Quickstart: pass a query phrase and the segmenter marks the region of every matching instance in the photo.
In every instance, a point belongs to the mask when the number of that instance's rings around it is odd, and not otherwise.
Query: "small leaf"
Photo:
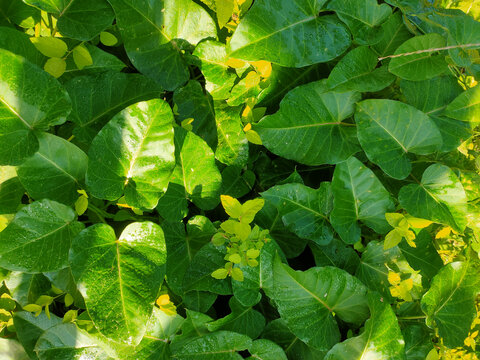
[[[235,3],[234,0],[215,0],[216,7],[217,13],[218,24],[220,28],[220,29],[224,27],[231,17],[233,12]]]
[[[228,260],[233,263],[236,264],[237,264],[241,262],[241,258],[239,254],[233,254],[229,256]]]
[[[52,58],[60,58],[66,54],[68,47],[64,41],[58,38],[50,37],[32,37],[30,40],[41,53],[46,56]]]
[[[75,203],[75,210],[76,212],[79,216],[83,214],[87,210],[89,201],[87,197],[83,195],[79,197]]]
[[[64,301],[66,307],[69,307],[73,304],[74,300],[73,296],[71,294],[67,293],[65,296]]]
[[[241,217],[242,215],[242,210],[243,210],[242,206],[238,200],[230,196],[226,195],[221,195],[220,197],[222,205],[226,213],[231,217],[237,219]]]
[[[118,42],[118,40],[115,35],[112,34],[108,32],[101,32],[100,35],[100,41],[106,46],[115,46]]]
[[[82,70],[84,67],[89,66],[93,64],[93,60],[91,55],[89,51],[85,46],[81,45],[78,46],[73,49],[73,55],[74,61],[78,69]]]
[[[238,281],[243,282],[244,280],[244,276],[243,272],[240,268],[234,267],[236,268],[232,268],[231,275],[232,279]]]
[[[53,57],[49,59],[48,59],[44,66],[44,70],[54,77],[57,78],[61,77],[65,72],[67,67],[66,62],[61,58]]]
[[[225,268],[221,268],[216,270],[210,275],[216,279],[220,279],[218,280],[224,279],[226,278],[228,274],[228,270],[224,269]]]
[[[261,145],[263,144],[259,134],[255,131],[254,130],[250,130],[245,133],[246,137],[249,142],[257,145]]]
[[[34,312],[36,313],[41,312],[42,308],[42,306],[35,304],[30,304],[23,306],[23,310],[30,312]]]

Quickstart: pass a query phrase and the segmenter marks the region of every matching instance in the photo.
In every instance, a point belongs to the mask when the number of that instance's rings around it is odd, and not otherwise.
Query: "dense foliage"
[[[480,84],[480,2],[473,0],[50,0],[0,0],[0,281],[0,358],[5,359],[132,359],[225,360],[229,359],[356,360],[478,359],[476,343],[480,329],[480,132]]]

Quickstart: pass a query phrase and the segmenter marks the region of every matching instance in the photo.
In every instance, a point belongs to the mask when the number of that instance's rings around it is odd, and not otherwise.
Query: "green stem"
[[[405,317],[398,317],[399,322],[400,321],[405,320],[415,320],[426,319],[426,316],[409,316]]]

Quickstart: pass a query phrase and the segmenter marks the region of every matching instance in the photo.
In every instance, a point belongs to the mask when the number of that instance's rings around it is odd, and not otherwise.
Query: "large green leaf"
[[[355,243],[360,240],[361,229],[357,221],[361,222],[379,233],[386,233],[390,228],[385,218],[385,213],[393,211],[394,205],[390,195],[372,171],[356,158],[352,157],[346,161],[337,165],[334,172],[332,183],[332,189],[334,197],[334,207],[331,213],[330,218],[332,226],[344,242],[351,244]]]
[[[17,176],[17,173],[15,167],[7,166],[0,166],[0,214],[12,214],[16,212],[18,207],[21,203],[21,199],[25,191],[20,181]]]
[[[189,76],[188,66],[183,56],[182,50],[186,41],[194,46],[202,39],[216,36],[216,27],[212,18],[202,7],[191,0],[161,0],[153,2],[146,0],[109,0],[115,11],[117,18],[117,22],[125,42],[125,49],[134,66],[141,72],[150,77],[168,90],[174,90],[188,80]]]
[[[71,208],[53,201],[45,199],[23,207],[15,216],[14,220],[0,234],[0,266],[5,269],[21,271],[29,273],[43,272],[56,270],[68,265],[68,252],[72,238],[82,229],[83,225],[76,221],[76,215]]]
[[[166,191],[169,178],[175,166],[174,157],[174,146],[173,115],[169,106],[165,101],[157,99],[146,102],[140,102],[127,108],[115,116],[98,134],[93,141],[89,151],[89,161],[86,182],[91,193],[98,198],[116,200],[124,194],[127,204],[139,208],[151,209],[155,207],[161,195]]]
[[[227,55],[226,46],[219,42],[211,40],[207,40],[198,44],[193,53],[200,61],[200,68],[206,80],[205,87],[214,100],[220,100],[227,99],[237,77],[234,70],[228,67],[226,64],[228,58]]]
[[[424,52],[422,53],[393,57],[389,64],[389,71],[403,79],[415,81],[419,81],[429,79],[444,73],[449,69],[445,60],[445,55],[438,55],[434,52]],[[406,41],[395,51],[395,55],[407,53],[411,53],[427,49],[444,47],[447,41],[438,34],[433,33],[414,37]]]
[[[288,93],[280,104],[280,110],[275,114],[264,117],[254,128],[259,134],[265,147],[277,155],[309,165],[330,164],[335,164],[344,160],[359,150],[356,139],[354,126],[350,123],[342,122],[353,114],[355,104],[360,98],[360,94],[353,92],[340,93],[329,91],[324,81],[319,81],[297,87]]]
[[[173,349],[173,358],[180,360],[189,360],[193,359],[200,360],[239,360],[244,358],[236,352],[246,350],[252,346],[252,341],[248,336],[228,331],[218,331],[204,336],[195,338],[185,344],[181,347],[176,347]]]
[[[37,151],[39,146],[35,131],[43,131],[48,130],[50,126],[64,123],[71,108],[70,100],[67,93],[53,77],[21,57],[0,48],[0,165],[19,165],[28,157],[32,155]]]
[[[422,309],[427,316],[427,323],[436,325],[440,336],[443,340],[445,345],[452,348],[456,347],[463,346],[464,339],[468,336],[471,323],[476,316],[475,299],[479,292],[479,264],[473,260],[463,262],[457,262],[451,263],[442,268],[438,274],[433,278],[430,289],[424,295],[421,302]]]
[[[242,197],[248,193],[252,190],[256,180],[255,174],[253,171],[249,170],[242,171],[242,168],[235,166],[227,166],[222,172],[222,188],[221,193],[227,195],[237,198]]]
[[[344,242],[336,238],[327,245],[320,246],[316,244],[310,243],[309,245],[314,257],[315,263],[317,267],[328,266],[333,266],[344,270],[352,274],[354,274],[358,267],[360,262],[358,254],[351,246],[347,246]]]
[[[294,183],[290,184],[278,185],[260,194],[267,200],[275,205],[280,215],[283,222],[287,229],[302,238],[310,240],[318,244],[323,245],[330,243],[333,238],[333,231],[329,223],[329,215],[332,209],[332,202],[333,198],[330,183],[324,181],[318,189],[313,189],[302,184]]]
[[[288,266],[281,263],[277,256],[274,263],[274,292],[273,299],[281,316],[286,322],[294,334],[309,345],[320,350],[327,350],[340,341],[340,333],[332,312],[345,322],[357,324],[361,324],[368,316],[368,309],[366,298],[367,289],[360,281],[343,270],[333,267],[311,268],[305,272],[295,271]]]
[[[31,62],[41,67],[45,64],[46,60],[45,56],[37,50],[30,40],[30,36],[20,31],[10,28],[4,27],[0,27],[0,48],[1,48],[22,56]],[[6,0],[6,1],[10,2],[10,0]]]
[[[405,354],[407,360],[425,360],[428,354],[433,348],[433,343],[431,340],[431,335],[425,325],[412,324],[402,329],[402,333],[405,341]]]
[[[378,59],[376,54],[366,46],[362,46],[352,50],[343,57],[332,70],[328,78],[327,83],[329,87],[338,91],[348,91],[371,92],[379,91],[390,85],[394,81],[395,77],[387,71],[385,66],[377,68]]]
[[[166,266],[166,272],[168,285],[176,294],[183,294],[183,280],[192,259],[201,248],[210,241],[212,236],[218,231],[207,217],[200,216],[196,216],[188,220],[186,226],[181,222],[164,222],[162,225],[165,235],[168,256]]]
[[[167,192],[160,200],[157,209],[162,208],[161,215],[166,214],[171,214],[172,207],[180,207],[172,216],[166,215],[172,220],[180,213],[184,214],[187,206],[187,200],[192,201],[195,205],[204,210],[210,210],[214,208],[218,205],[221,185],[221,174],[216,166],[213,152],[203,140],[192,132],[184,130],[183,128],[175,128],[175,149],[176,167],[170,179],[170,183]],[[198,154],[202,154],[199,158]]]
[[[392,12],[391,7],[386,4],[377,5],[377,0],[354,1],[344,0],[332,0],[327,4],[327,9],[334,10],[342,21],[345,22],[353,34],[355,42],[362,45],[368,45],[377,43],[384,36],[379,25],[385,22]]]
[[[246,60],[266,60],[283,66],[300,67],[332,60],[347,50],[351,42],[349,33],[345,26],[334,16],[318,16],[327,0],[282,0],[275,2],[264,0],[257,0],[239,24],[229,44],[230,56]],[[270,18],[274,21],[265,21]]]
[[[421,155],[430,154],[440,149],[442,145],[442,137],[437,127],[426,114],[402,102],[383,99],[364,100],[358,104],[355,119],[357,124],[358,138],[369,160],[378,165],[388,175],[397,179],[402,179],[408,176],[411,170],[411,164],[407,154],[411,153]]]
[[[253,344],[249,351],[252,356],[246,359],[255,360],[253,359],[262,360],[287,360],[286,354],[281,347],[274,342],[269,340],[263,339],[259,339],[254,341],[253,340]]]
[[[380,41],[372,46],[372,49],[381,57],[385,56],[392,55],[397,48],[405,41],[412,37],[412,34],[405,25],[403,21],[402,13],[398,11],[392,14],[381,26],[381,31],[384,35]]]
[[[34,27],[37,22],[40,21],[40,12],[39,10],[27,5],[21,0],[0,0],[0,7],[2,10],[0,14],[0,26],[12,26],[17,25],[23,28],[29,28]]]
[[[29,274],[22,272],[12,271],[3,279],[4,283],[8,289],[12,298],[22,306],[34,303],[42,295],[47,293],[51,288],[51,284],[47,277],[40,273],[33,274]]]
[[[216,159],[227,165],[237,166],[241,167],[247,164],[248,159],[249,147],[243,128],[240,116],[241,107],[231,107],[221,103],[217,102],[215,104],[215,117],[217,126],[218,144],[215,154]]]
[[[49,318],[45,313],[41,313],[38,317],[31,313],[23,311],[14,313],[14,323],[15,329],[18,339],[29,356],[33,359],[39,359],[34,352],[35,345],[37,341],[44,332],[50,328],[61,323],[62,319],[52,314],[51,313]]]
[[[70,96],[72,103],[72,111],[68,119],[76,124],[73,132],[75,136],[85,143],[90,144],[94,137],[107,122],[116,114],[128,106],[138,102],[152,99],[161,95],[161,88],[151,80],[139,74],[131,74],[112,72],[106,72],[95,75],[75,77],[67,82],[65,86]],[[85,96],[85,94],[90,94],[90,96]]]
[[[113,341],[136,345],[140,342],[146,330],[146,326],[152,312],[153,305],[165,274],[166,248],[163,232],[159,226],[151,222],[136,222],[127,226],[117,241],[113,228],[105,224],[97,224],[84,230],[73,240],[70,252],[70,263],[74,277],[85,300],[88,312],[96,328],[104,335]]]
[[[173,95],[173,100],[176,105],[177,119],[180,122],[187,119],[193,119],[192,126],[192,131],[201,138],[213,149],[215,149],[217,145],[217,129],[215,119],[215,111],[213,101],[211,97],[208,93],[205,93],[200,83],[195,80],[190,80],[185,86],[176,90]]]
[[[479,114],[480,110],[480,87],[478,85],[458,95],[447,107],[445,111],[445,114],[450,117],[464,122],[469,123],[472,128],[480,124],[480,118]]]
[[[365,323],[364,332],[359,336],[348,339],[341,343],[335,345],[326,355],[325,360],[359,360],[364,359],[387,360],[405,360],[404,347],[404,340],[398,324],[396,316],[389,303],[384,301],[375,293],[368,293],[368,300],[371,316],[369,320]]]
[[[57,325],[48,329],[39,339],[35,346],[35,350],[40,360],[80,360],[85,359],[108,360],[114,360],[105,351],[106,346],[96,338],[85,331],[80,329],[74,323],[66,323]]]
[[[26,190],[31,197],[38,200],[46,198],[70,205],[72,205],[78,197],[77,190],[83,188],[83,182],[87,168],[88,159],[86,154],[73,144],[59,137],[46,133],[41,133],[37,135],[39,143],[39,149],[33,156],[29,158],[19,167],[17,171],[19,179]]]
[[[410,214],[417,217],[430,220],[451,226],[454,230],[462,232],[465,228],[466,224],[467,204],[467,198],[463,187],[457,176],[451,169],[444,165],[438,164],[433,164],[426,169],[422,176],[421,182],[405,186],[401,188],[398,198],[401,206]]]
[[[253,339],[257,338],[262,332],[266,322],[264,316],[260,313],[252,308],[243,306],[234,296],[229,301],[229,306],[231,310],[231,313],[221,318],[206,324],[207,329],[212,332],[220,330],[225,330],[234,331],[248,336]]]

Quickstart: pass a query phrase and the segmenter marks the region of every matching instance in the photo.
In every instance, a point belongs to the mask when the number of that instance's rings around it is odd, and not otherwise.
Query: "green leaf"
[[[226,65],[227,59],[228,61],[226,46],[222,43],[211,40],[207,40],[198,44],[198,45],[192,55],[196,57],[201,61],[199,66],[206,81],[205,88],[210,94],[214,100],[220,100],[227,99],[237,77],[235,71]]]
[[[340,92],[345,91],[374,92],[379,91],[390,85],[394,81],[395,77],[388,72],[385,67],[376,68],[378,62],[376,54],[366,46],[353,49],[342,58],[332,70],[327,81],[327,86]]]
[[[24,57],[31,62],[39,66],[39,67],[43,67],[46,61],[46,57],[37,50],[30,40],[30,36],[22,32],[15,29],[4,27],[0,27],[0,48],[7,50],[16,54]],[[0,3],[8,2],[10,4],[14,4],[16,1],[11,2],[10,0],[0,0]],[[0,5],[1,8],[4,9],[3,5]],[[21,0],[17,1],[21,3]]]
[[[69,323],[65,324],[60,324],[50,328],[41,336],[35,346],[35,350],[40,360],[53,360],[62,359],[81,360],[87,358],[93,358],[97,360],[114,360],[103,349],[107,347],[96,338],[85,331],[78,328],[75,324]]]
[[[404,24],[401,12],[394,12],[381,26],[380,33],[384,34],[380,41],[373,45],[372,49],[381,57],[392,55],[397,48],[405,41],[412,37],[412,34]]]
[[[232,284],[233,293],[236,299],[243,305],[247,307],[256,305],[261,299],[260,288],[269,296],[271,296],[273,289],[273,262],[276,253],[283,254],[281,249],[275,241],[272,239],[264,245],[260,251],[260,255],[257,259],[259,265],[254,267],[248,266],[242,267],[244,278],[243,282],[233,281]]]
[[[176,294],[183,294],[183,280],[191,261],[199,250],[206,244],[210,242],[211,238],[217,231],[208,218],[201,216],[196,216],[188,220],[186,226],[181,222],[164,222],[162,226],[164,230],[168,256],[166,266],[166,272],[168,285]]]
[[[11,214],[16,212],[18,207],[21,203],[21,199],[25,191],[18,177],[14,167],[6,166],[0,166],[0,214]]]
[[[247,359],[270,360],[287,360],[287,356],[281,347],[274,342],[269,340],[263,339],[254,340],[251,348],[249,348],[249,351],[252,356]]]
[[[82,45],[79,45],[73,49],[73,57],[76,67],[81,70],[84,68],[93,64],[93,60],[91,55],[86,47]]]
[[[65,85],[72,101],[72,111],[68,119],[76,124],[73,133],[83,142],[90,143],[101,128],[115,115],[126,107],[140,101],[149,100],[156,97],[160,97],[161,91],[160,87],[147,78],[139,74],[130,74],[110,72],[89,76],[80,76],[68,81]],[[85,96],[85,94],[91,94],[91,96]]]
[[[54,326],[62,323],[62,319],[52,314],[49,319],[45,313],[41,313],[38,317],[31,313],[25,311],[15,312],[14,319],[14,323],[18,339],[29,356],[34,359],[38,359],[34,351],[36,342],[45,331]]]
[[[250,307],[243,306],[235,297],[232,297],[229,302],[231,313],[224,317],[206,324],[207,329],[212,332],[220,330],[225,330],[234,331],[238,333],[246,335],[253,339],[257,338],[263,330],[266,321],[262,314]]]
[[[346,246],[344,242],[335,238],[327,245],[319,245],[311,243],[309,245],[312,251],[315,261],[317,267],[330,266],[337,267],[346,271],[352,274],[354,274],[360,262],[359,257],[354,249],[350,246]]]
[[[4,278],[4,282],[10,293],[13,299],[23,306],[34,303],[39,296],[48,292],[51,288],[51,284],[47,277],[42,274],[30,274],[15,271],[11,272]]]
[[[28,157],[33,155],[37,151],[39,146],[35,131],[43,131],[48,130],[50,126],[63,124],[71,109],[70,100],[67,93],[56,80],[45,72],[23,58],[0,48],[0,116],[2,120],[2,126],[0,130],[0,165],[19,165]]]
[[[353,244],[360,240],[361,229],[357,221],[361,222],[379,233],[385,233],[391,229],[385,219],[385,213],[393,211],[394,205],[390,195],[372,171],[356,158],[352,157],[346,161],[337,165],[334,172],[332,183],[332,189],[334,197],[334,207],[330,217],[331,224],[343,241],[349,244]]]
[[[322,359],[325,355],[326,351],[321,351],[307,345],[292,333],[283,319],[279,318],[268,323],[261,337],[263,337],[272,341],[281,346],[290,360],[315,360]]]
[[[172,201],[183,201],[182,207],[186,208],[187,204],[186,200],[192,201],[195,205],[204,210],[210,210],[214,208],[218,205],[219,201],[221,182],[221,176],[219,171],[215,164],[214,154],[205,142],[198,136],[181,128],[175,128],[175,147],[176,167],[170,179],[170,183],[167,192],[159,201],[159,207],[169,209],[161,211],[160,215],[171,213],[172,209]],[[167,215],[169,219],[175,219],[175,216],[171,216]],[[175,205],[180,207],[180,202]],[[201,158],[197,154],[202,154]],[[179,213],[183,213],[182,209]]]
[[[192,359],[205,360],[232,360],[243,359],[237,352],[238,351],[246,350],[252,346],[252,342],[250,338],[244,335],[228,331],[218,331],[201,337],[195,338],[185,344],[181,347],[176,347],[172,349],[173,357],[180,360],[188,360]]]
[[[358,280],[343,270],[331,267],[311,268],[305,272],[295,271],[288,266],[281,263],[277,256],[274,263],[274,293],[273,298],[280,314],[294,334],[309,345],[320,350],[327,350],[340,340],[340,333],[333,313],[347,323],[360,324],[368,317],[368,308],[365,297],[367,292],[366,287]]]
[[[439,164],[432,164],[425,170],[420,183],[407,185],[401,188],[398,197],[401,206],[411,215],[417,217],[448,225],[457,231],[463,232],[466,226],[467,202],[466,194],[462,185],[455,173],[449,167]]]
[[[416,239],[414,240],[416,247],[412,248],[404,241],[399,244],[399,248],[411,267],[415,270],[420,271],[422,278],[428,281],[434,277],[443,266],[443,262],[433,244],[432,239],[427,230],[422,230],[417,235]]]
[[[91,193],[96,197],[111,200],[115,200],[121,197],[125,191],[126,203],[133,207],[151,209],[155,207],[161,195],[166,191],[170,175],[174,167],[173,120],[173,115],[169,106],[165,101],[157,99],[138,103],[127,108],[115,116],[98,134],[93,141],[89,151],[89,164],[86,176],[86,183]]]
[[[222,28],[224,27],[231,17],[234,10],[235,0],[215,0],[216,10],[218,22],[219,27]]]
[[[249,145],[244,132],[240,116],[240,108],[227,106],[216,101],[215,106],[216,121],[218,138],[218,145],[215,151],[215,156],[217,160],[227,165],[242,167],[246,165],[248,159]]]
[[[266,116],[254,128],[259,134],[265,147],[277,155],[308,165],[335,164],[344,160],[359,150],[353,125],[343,121],[354,113],[354,105],[360,98],[360,94],[353,92],[340,93],[328,91],[324,81],[319,81],[300,86],[289,92],[281,102],[279,111],[275,114]]]
[[[326,0],[283,0],[273,3],[267,0],[256,1],[239,24],[229,44],[230,56],[236,58],[252,61],[265,60],[284,66],[293,67],[300,67],[329,61],[337,57],[347,50],[351,43],[350,35],[346,27],[333,16],[318,16]],[[276,21],[264,21],[267,19],[273,19]]]
[[[476,86],[465,91],[459,94],[447,107],[445,111],[445,115],[458,120],[468,123],[472,128],[480,124],[480,119],[479,115],[480,107],[480,86]]]
[[[447,63],[443,54],[438,55],[434,52],[421,52],[421,53],[395,57],[389,62],[389,71],[394,74],[403,79],[414,81],[426,80],[442,74],[448,70]],[[446,43],[445,39],[441,36],[434,33],[421,36],[417,36],[406,41],[395,50],[395,55],[420,51],[428,49],[444,47]]]
[[[423,296],[421,302],[422,309],[427,316],[427,323],[434,323],[438,329],[439,336],[443,339],[445,345],[451,348],[463,346],[464,339],[467,337],[470,330],[470,325],[476,316],[475,299],[478,293],[479,277],[478,264],[473,260],[464,262],[455,262],[445,265],[433,279],[430,288]]]
[[[193,132],[204,140],[208,144],[210,148],[215,149],[217,145],[217,130],[215,120],[215,113],[213,101],[209,94],[205,94],[201,85],[198,81],[190,80],[185,86],[176,90],[173,95],[173,100],[177,107],[178,116],[177,117],[177,121],[182,121],[186,119],[193,118]]]
[[[403,336],[405,341],[405,352],[407,360],[423,360],[428,359],[427,356],[432,349],[434,348],[431,339],[431,335],[425,325],[421,325],[413,324],[415,325],[410,325],[402,329]]]
[[[159,226],[151,222],[136,222],[127,226],[117,241],[113,228],[105,224],[97,224],[84,230],[74,239],[70,253],[70,262],[73,275],[85,300],[88,312],[96,328],[105,336],[113,341],[136,345],[140,342],[146,330],[146,326],[165,274],[166,248],[163,232]]]
[[[365,324],[364,332],[359,336],[348,339],[334,346],[326,355],[325,360],[357,360],[370,358],[381,360],[401,360],[405,359],[404,350],[404,340],[398,324],[396,316],[389,304],[381,299],[378,294],[372,293],[368,293],[368,300],[371,316]]]
[[[167,0],[157,1],[153,4],[146,0],[127,1],[123,0],[109,0],[115,11],[117,19],[117,23],[125,43],[125,49],[134,66],[141,72],[154,80],[168,90],[174,90],[187,81],[189,77],[188,67],[181,51],[185,41],[195,46],[203,38],[216,37],[216,25],[208,13],[199,5],[190,0]]]
[[[311,240],[320,245],[325,245],[331,242],[333,238],[333,231],[329,223],[329,215],[332,209],[332,202],[333,198],[330,183],[324,181],[317,190],[313,189],[301,184],[288,184],[275,186],[266,191],[261,193],[262,197],[275,205],[286,228],[300,237],[306,239]]]
[[[248,169],[242,173],[242,169],[237,166],[227,166],[222,172],[222,188],[221,193],[231,196],[235,198],[239,198],[245,195],[251,191],[255,183],[256,178],[254,173]]]
[[[66,65],[67,67],[65,60],[64,60],[60,58],[50,58],[50,60],[49,58],[45,64],[44,69],[44,70],[55,78],[59,78],[60,77],[64,74],[66,70]]]
[[[355,276],[372,290],[379,292],[383,297],[384,300],[390,303],[394,300],[389,290],[388,271],[387,264],[398,256],[398,251],[396,247],[385,251],[382,243],[376,241],[368,242],[366,249],[362,254],[360,263],[355,274]]]
[[[370,45],[379,42],[383,35],[379,26],[386,21],[392,12],[391,8],[386,4],[377,5],[377,0],[354,1],[344,0],[332,0],[327,4],[327,9],[334,10],[342,21],[347,24],[354,37],[354,41],[361,45]]]
[[[113,34],[112,33],[103,31],[103,32],[100,33],[100,41],[106,46],[115,46],[118,42],[118,41],[117,37]]]
[[[411,106],[398,101],[380,99],[364,100],[357,105],[357,111],[355,115],[355,120],[357,124],[358,138],[369,160],[378,165],[388,175],[396,179],[403,179],[408,176],[411,170],[411,164],[407,154],[427,155],[439,150],[442,145],[441,135],[437,127],[427,115]]]
[[[0,8],[2,9],[2,13],[0,15],[0,26],[10,26],[15,24],[23,28],[29,28],[34,27],[36,23],[40,21],[40,11],[34,8],[27,5],[20,0],[0,0]]]
[[[31,204],[24,207],[16,214],[14,219],[5,230],[0,233],[0,266],[6,269],[33,273],[50,271],[59,269],[68,265],[68,252],[72,238],[82,229],[83,225],[76,221],[76,215],[72,209],[65,205],[46,199]]]
[[[19,167],[17,171],[19,179],[26,190],[31,197],[38,200],[46,198],[60,202],[68,205],[72,205],[78,197],[77,189],[81,189],[87,168],[88,159],[85,153],[73,144],[59,137],[46,133],[36,135],[39,142],[39,149],[33,156],[29,158]]]
[[[188,267],[183,280],[183,288],[185,292],[193,290],[200,291],[207,291],[215,294],[224,295],[228,295],[232,293],[231,283],[229,278],[221,280],[216,279],[211,276],[212,272],[220,268],[224,268],[225,262],[225,247],[216,247],[211,243],[207,243],[196,253]]]

